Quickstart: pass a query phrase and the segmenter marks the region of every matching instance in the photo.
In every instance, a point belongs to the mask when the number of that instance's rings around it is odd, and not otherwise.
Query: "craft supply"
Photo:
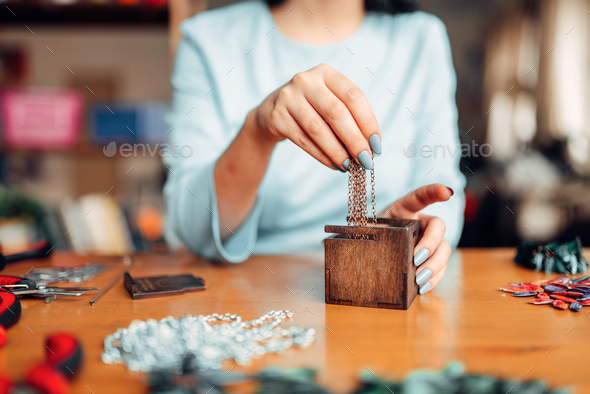
[[[104,264],[100,263],[88,263],[81,267],[47,267],[33,268],[26,274],[28,279],[33,279],[39,286],[59,282],[73,282],[77,283],[90,280],[100,274],[106,268]]]
[[[190,274],[170,276],[150,277],[134,278],[127,272],[124,273],[124,285],[132,299],[154,298],[164,296],[178,295],[187,292],[205,291],[205,284],[202,278],[194,276]]]
[[[512,293],[512,296],[519,297],[536,297],[527,303],[534,305],[551,305],[557,309],[564,310],[569,309],[576,312],[580,311],[583,306],[590,306],[590,276],[583,276],[576,278],[561,277],[550,280],[541,280],[530,283],[512,283],[507,287],[500,287],[499,289],[504,292]]]
[[[107,292],[123,277],[127,270],[129,270],[135,266],[139,261],[138,259],[132,259],[128,256],[124,256],[123,263],[125,266],[123,269],[110,284],[99,293],[96,297],[89,301],[89,304],[93,306],[103,295]]]
[[[64,374],[63,374],[51,365],[46,363],[40,363],[31,368],[27,374],[25,380],[27,384],[36,390],[32,393],[70,394],[71,392],[70,384]]]
[[[315,330],[296,327],[282,328],[278,327],[284,320],[293,316],[291,311],[271,311],[254,320],[243,322],[240,316],[228,313],[221,315],[216,313],[206,316],[194,316],[188,315],[182,318],[167,317],[161,320],[133,321],[128,328],[121,329],[105,338],[102,360],[106,363],[126,364],[130,371],[150,371],[156,369],[174,369],[180,372],[184,358],[189,354],[193,354],[201,369],[219,369],[223,360],[232,359],[241,365],[247,364],[252,358],[256,358],[265,354],[280,353],[294,346],[305,348],[311,345],[315,338]]]
[[[80,343],[75,337],[70,334],[64,333],[56,333],[47,337],[45,343],[45,360],[34,365],[28,372],[25,378],[25,382],[18,383],[18,388],[11,392],[24,394],[29,393],[66,394],[71,392],[70,385],[68,381],[75,378],[76,374],[82,363],[82,349]]]
[[[83,294],[87,291],[99,290],[99,288],[83,287],[67,287],[41,286],[37,285],[35,281],[28,278],[16,277],[14,276],[0,275],[0,289],[7,290],[16,295],[51,295],[53,294],[58,295],[79,296]]]
[[[555,241],[545,245],[526,240],[522,242],[518,248],[514,261],[518,264],[536,271],[544,270],[546,274],[556,273],[568,275],[574,275],[587,272],[587,263],[582,254],[583,250],[580,238],[576,236]]]
[[[4,290],[0,290],[0,325],[7,329],[18,322],[20,318],[22,310],[20,302],[17,296],[11,292]]]
[[[46,338],[45,345],[46,362],[51,365],[62,373],[67,377],[73,376],[75,372],[77,372],[82,363],[83,355],[82,347],[78,339],[70,334],[64,333],[55,333]]]
[[[39,393],[52,394],[67,394],[71,392],[68,379],[73,379],[82,362],[82,349],[79,341],[74,337],[69,334],[63,333],[50,335],[46,340],[45,345],[45,361],[36,364],[28,370],[24,382],[19,382],[15,384],[13,380],[5,376],[0,376],[0,393],[27,394]],[[6,340],[6,331],[0,325],[0,347],[2,347]],[[26,349],[28,355],[30,349]]]
[[[359,387],[355,387],[350,394],[389,394],[393,393],[408,394],[431,394],[435,393],[454,394],[567,394],[567,390],[551,390],[541,381],[520,382],[512,380],[505,380],[489,375],[468,374],[460,363],[451,363],[442,371],[430,371],[420,370],[413,372],[402,381],[392,381],[384,379],[367,367],[368,371],[363,372],[360,377]],[[149,373],[150,393],[155,394],[191,393],[224,394],[224,384],[236,382],[251,383],[255,385],[257,394],[331,394],[315,382],[316,370],[306,368],[286,369],[270,367],[254,375],[243,375],[230,371],[202,371],[189,364],[189,366],[183,366],[182,371],[159,370]]]
[[[184,357],[181,369],[157,369],[152,371],[149,375],[149,393],[155,394],[190,393],[224,394],[227,392],[221,388],[225,384],[237,382],[247,379],[246,375],[239,373],[214,369],[203,370],[198,364],[194,355],[190,354]]]
[[[444,370],[435,372],[420,370],[413,372],[401,382],[384,380],[372,372],[364,371],[361,377],[363,385],[353,394],[372,394],[413,393],[478,394],[568,394],[568,390],[557,390],[550,389],[541,381],[528,381],[520,382],[512,380],[507,380],[489,375],[470,374],[465,372],[464,366],[459,363],[451,363]]]
[[[105,267],[101,270],[96,272],[94,275],[86,276],[84,278],[79,284],[84,285],[94,280],[96,276],[101,275],[112,269],[118,265],[116,264],[112,264]],[[45,298],[46,303],[50,303],[60,297],[59,295],[52,295]],[[130,264],[132,260],[129,255],[125,255],[123,259],[123,264]],[[91,264],[97,264],[95,263],[88,263]]]
[[[367,189],[366,170],[354,160],[351,158],[349,168],[348,191],[348,226],[367,226],[369,219],[368,220]],[[372,214],[371,225],[377,226],[375,186],[374,165],[371,171],[371,208]],[[351,237],[358,238],[368,239],[367,234],[357,234]],[[349,233],[349,238],[352,236]]]
[[[334,234],[324,240],[325,250],[325,299],[327,304],[332,304],[407,310],[418,293],[418,286],[415,281],[416,268],[413,262],[413,250],[421,236],[421,221],[376,217],[375,184],[374,166],[371,171],[370,182],[371,189],[370,196],[372,216],[368,217],[367,175],[364,168],[350,157],[348,191],[348,226],[325,226],[325,232]]]

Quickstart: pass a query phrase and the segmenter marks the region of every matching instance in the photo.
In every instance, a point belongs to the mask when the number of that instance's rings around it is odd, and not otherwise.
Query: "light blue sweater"
[[[462,231],[464,203],[464,178],[457,166],[462,149],[458,148],[457,112],[454,98],[456,82],[446,30],[441,21],[432,15],[420,12],[391,16],[369,12],[357,32],[343,42],[327,45],[309,45],[289,39],[276,28],[268,8],[262,1],[247,1],[201,13],[183,23],[181,29],[184,38],[178,48],[172,77],[173,93],[169,137],[171,145],[186,146],[182,153],[164,160],[170,171],[165,190],[168,220],[175,232],[194,253],[211,259],[241,262],[253,254],[288,254],[321,249],[325,224],[346,224],[348,174],[328,169],[288,140],[279,143],[274,152],[254,207],[245,222],[227,239],[221,242],[213,170],[215,163],[242,127],[247,113],[262,102],[267,95],[290,80],[296,74],[325,62],[353,81],[365,94],[378,120],[383,139],[383,154],[375,159],[377,212],[421,185],[440,182],[452,188],[456,193],[448,202],[431,205],[424,212],[443,218],[447,227],[445,238],[455,247]],[[412,143],[416,144],[419,153],[412,157]]]

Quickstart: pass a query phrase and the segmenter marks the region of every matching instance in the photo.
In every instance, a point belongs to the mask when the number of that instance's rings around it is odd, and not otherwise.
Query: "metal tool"
[[[118,264],[113,264],[103,268],[103,269],[96,273],[96,275],[102,275],[118,266]],[[78,285],[84,285],[95,280],[96,279],[95,275],[92,275],[83,279]],[[45,298],[45,302],[50,303],[54,301],[60,297],[60,295],[51,295]],[[123,264],[128,264],[132,260],[127,254],[123,259]],[[37,297],[42,299],[42,296]],[[98,263],[101,264],[103,263]]]
[[[38,286],[34,280],[26,278],[4,275],[0,275],[0,289],[3,289],[16,295],[60,295],[79,296],[83,294],[87,291],[99,290],[99,288],[89,287],[65,287],[43,286]]]
[[[128,257],[130,256],[125,256],[123,262],[125,266],[123,269],[110,284],[99,293],[96,297],[89,301],[89,304],[93,306],[96,302],[118,282],[124,276],[126,272],[134,267],[139,261],[138,259],[132,259]]]
[[[78,296],[82,295],[87,291],[92,291],[99,290],[99,288],[56,288],[49,287],[45,288],[30,289],[16,290],[11,293],[17,295],[57,295]]]
[[[122,278],[126,271],[125,269],[124,272],[120,273],[115,279],[94,298],[88,302],[91,305],[95,305],[96,302]]]

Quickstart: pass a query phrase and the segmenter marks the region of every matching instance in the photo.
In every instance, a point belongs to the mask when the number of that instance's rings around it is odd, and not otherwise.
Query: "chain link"
[[[368,222],[368,208],[367,177],[366,170],[351,157],[350,160],[348,186],[348,226],[367,226]],[[375,185],[374,164],[371,173],[371,201],[372,221],[374,227],[377,223],[376,210]],[[354,234],[349,238],[360,239],[369,239],[368,235]]]
[[[220,369],[224,360],[233,359],[238,365],[245,365],[253,359],[266,354],[280,354],[292,347],[306,348],[314,342],[316,333],[314,329],[308,329],[291,326],[282,329],[280,325],[285,319],[293,317],[293,312],[282,310],[277,311],[273,310],[252,321],[243,321],[240,316],[231,313],[193,316],[189,315],[180,318],[166,317],[159,321],[149,319],[145,321],[135,320],[126,328],[119,329],[104,340],[103,362],[107,364],[126,364],[130,371],[147,371],[179,368],[187,354],[193,354],[200,369]]]
[[[372,216],[373,226],[377,226],[376,200],[375,185],[375,177],[374,164],[373,167],[371,171],[371,192],[372,212]]]

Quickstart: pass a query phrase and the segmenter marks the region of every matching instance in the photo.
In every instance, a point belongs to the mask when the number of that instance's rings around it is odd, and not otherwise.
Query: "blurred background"
[[[4,253],[18,252],[40,238],[48,238],[56,250],[117,254],[138,250],[165,251],[182,247],[176,237],[166,229],[161,189],[168,173],[154,147],[165,142],[167,130],[165,116],[171,95],[169,78],[174,51],[179,40],[178,23],[199,11],[228,4],[227,0],[0,0],[0,238]],[[544,242],[572,232],[581,236],[584,245],[590,245],[590,61],[590,0],[422,0],[419,8],[439,16],[447,25],[458,81],[457,99],[461,143],[493,146],[493,153],[462,158],[461,169],[468,179],[465,229],[459,246],[516,246],[523,238]],[[116,156],[107,142],[130,143],[130,157]]]

